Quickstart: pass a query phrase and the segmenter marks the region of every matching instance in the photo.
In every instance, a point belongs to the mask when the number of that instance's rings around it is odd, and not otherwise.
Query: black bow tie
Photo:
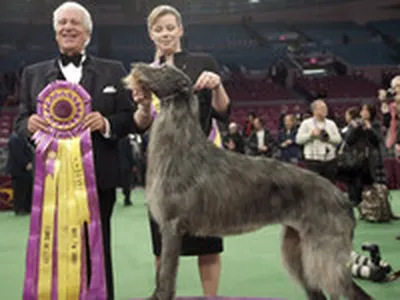
[[[61,62],[63,66],[67,66],[69,63],[73,63],[76,67],[79,67],[80,64],[82,59],[82,54],[77,54],[72,56],[64,55],[66,54],[61,54],[60,56]]]

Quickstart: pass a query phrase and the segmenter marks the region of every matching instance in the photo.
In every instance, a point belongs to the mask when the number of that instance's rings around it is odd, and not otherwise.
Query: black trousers
[[[336,160],[334,159],[332,160],[327,161],[309,160],[305,160],[305,167],[310,170],[324,177],[329,180],[333,183],[336,183],[336,179],[337,169]]]
[[[98,190],[99,207],[100,211],[100,216],[102,224],[102,232],[104,251],[104,260],[106,280],[107,290],[107,300],[114,300],[114,294],[113,271],[112,261],[111,240],[111,228],[110,223],[113,210],[116,200],[116,189],[108,189],[106,190]],[[87,262],[88,278],[89,284],[91,276],[90,271],[91,267],[90,262],[90,258]],[[87,238],[86,242],[87,256],[89,258],[89,244]]]
[[[133,171],[130,169],[126,169],[122,171],[121,170],[122,174],[121,183],[123,195],[124,195],[124,200],[125,202],[129,202],[133,183]]]
[[[22,176],[12,177],[13,201],[13,206],[15,213],[25,212],[26,213],[31,213],[32,200],[33,180],[32,176],[26,175],[28,176]]]

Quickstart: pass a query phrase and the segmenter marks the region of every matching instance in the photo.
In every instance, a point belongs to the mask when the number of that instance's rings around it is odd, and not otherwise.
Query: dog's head
[[[131,72],[124,80],[127,86],[133,89],[138,87],[145,93],[153,93],[162,100],[177,95],[185,95],[189,96],[192,92],[192,82],[188,76],[176,67],[165,64],[161,66],[154,66],[144,63],[137,63],[132,66]]]

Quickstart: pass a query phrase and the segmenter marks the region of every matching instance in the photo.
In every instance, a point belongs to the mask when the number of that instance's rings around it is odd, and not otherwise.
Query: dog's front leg
[[[177,273],[178,268],[182,237],[178,230],[176,221],[172,221],[164,224],[161,229],[162,241],[162,248],[160,261],[160,265],[157,271],[156,278],[156,288],[150,300],[173,300],[175,296]]]

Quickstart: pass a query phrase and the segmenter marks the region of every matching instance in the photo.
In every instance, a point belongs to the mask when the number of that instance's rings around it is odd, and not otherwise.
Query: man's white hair
[[[73,1],[67,1],[62,4],[58,7],[57,7],[53,13],[53,26],[54,30],[56,29],[56,25],[57,25],[60,13],[65,9],[74,9],[82,12],[83,14],[83,23],[89,34],[90,35],[92,34],[93,26],[93,24],[91,16],[89,12],[85,7],[78,3]]]
[[[393,89],[396,85],[400,85],[400,75],[398,75],[394,77],[391,81],[391,86]]]

